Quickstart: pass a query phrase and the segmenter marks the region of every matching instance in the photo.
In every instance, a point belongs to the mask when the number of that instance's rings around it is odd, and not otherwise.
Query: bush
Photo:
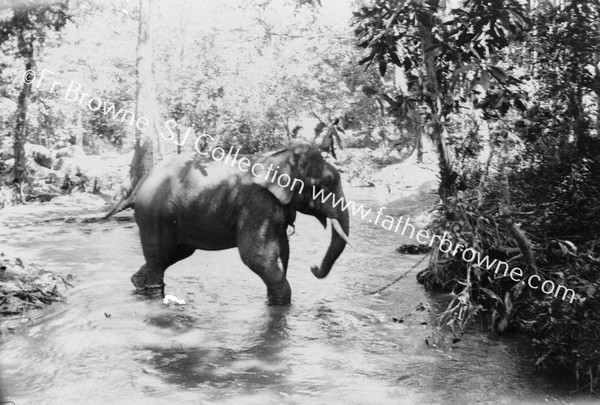
[[[454,299],[440,319],[441,323],[461,331],[475,315],[480,315],[492,332],[516,330],[529,332],[533,337],[538,367],[562,366],[572,371],[580,382],[593,390],[600,385],[600,243],[600,217],[600,167],[598,159],[573,155],[568,159],[520,169],[510,175],[513,216],[532,243],[537,265],[525,272],[524,280],[534,271],[541,277],[574,290],[577,295],[572,302],[530,288],[523,283],[516,283],[508,278],[495,278],[492,270],[477,266],[477,261],[467,264],[460,255],[440,254],[433,256],[429,267],[418,275],[418,280],[428,288],[454,292]],[[490,261],[497,259],[525,269],[520,250],[499,214],[500,184],[492,179],[483,190],[479,188],[480,174],[476,166],[463,167],[461,176],[465,189],[438,206],[430,231],[440,235],[447,231],[454,246],[458,243],[488,256]]]

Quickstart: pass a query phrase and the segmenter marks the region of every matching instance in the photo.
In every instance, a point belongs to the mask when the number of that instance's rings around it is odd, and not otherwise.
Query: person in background
[[[335,141],[336,139],[339,146],[339,148],[343,150],[340,137],[338,132],[345,133],[343,129],[339,125],[340,120],[337,117],[334,121],[327,125],[321,122],[315,127],[315,137],[314,139],[315,143],[321,133],[325,133],[321,141],[319,146],[322,151],[330,155],[335,159],[337,159],[335,152]]]

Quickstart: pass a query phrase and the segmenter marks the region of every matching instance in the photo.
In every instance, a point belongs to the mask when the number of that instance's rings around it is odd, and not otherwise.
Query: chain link
[[[369,293],[367,294],[370,295],[374,295],[380,293],[398,282],[402,279],[418,266],[430,255],[430,252],[428,252],[414,265],[408,270],[402,274],[397,278],[391,282],[384,286],[376,290]]]

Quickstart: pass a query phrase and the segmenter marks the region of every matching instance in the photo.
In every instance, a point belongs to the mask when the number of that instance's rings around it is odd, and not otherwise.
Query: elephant
[[[191,154],[183,154],[159,163],[140,181],[131,198],[139,231],[145,263],[130,279],[139,293],[160,290],[164,296],[164,272],[171,265],[190,256],[197,250],[223,250],[237,247],[243,263],[259,276],[266,286],[269,305],[285,305],[291,303],[291,290],[286,277],[289,257],[288,226],[293,226],[297,212],[313,216],[326,228],[328,218],[331,225],[331,240],[320,266],[311,266],[311,272],[319,279],[326,277],[349,241],[349,215],[340,205],[334,207],[330,200],[317,200],[314,193],[322,190],[326,197],[331,192],[336,199],[344,198],[339,171],[323,159],[319,150],[310,144],[300,143],[261,157],[246,156],[232,163]],[[292,186],[283,186],[287,177],[294,180]],[[280,176],[275,181],[275,174],[271,177],[267,166]]]

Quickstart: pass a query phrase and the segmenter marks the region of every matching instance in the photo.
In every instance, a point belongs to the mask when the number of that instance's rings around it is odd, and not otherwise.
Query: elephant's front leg
[[[242,261],[263,280],[267,288],[268,301],[270,305],[286,305],[291,303],[291,289],[287,280],[286,276],[289,252],[287,237],[284,231],[283,235],[270,238],[266,235],[261,236],[253,235],[247,235],[247,237],[238,238],[238,246]]]

